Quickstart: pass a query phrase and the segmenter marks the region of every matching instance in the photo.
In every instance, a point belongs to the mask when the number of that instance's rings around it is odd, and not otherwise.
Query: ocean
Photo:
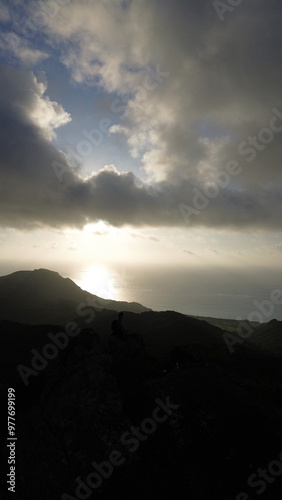
[[[266,271],[251,270],[240,271],[232,269],[187,269],[163,267],[159,268],[126,266],[119,269],[108,269],[103,273],[100,269],[84,271],[84,277],[76,275],[72,279],[82,288],[102,297],[121,301],[138,302],[156,311],[171,310],[190,315],[235,319],[248,319],[252,321],[266,322],[274,318],[282,321],[282,307],[278,302],[282,302],[282,291],[277,274]]]

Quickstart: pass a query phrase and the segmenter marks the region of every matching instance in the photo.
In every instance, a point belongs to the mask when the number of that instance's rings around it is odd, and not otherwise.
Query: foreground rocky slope
[[[124,499],[163,498],[190,498],[204,500],[255,499],[259,488],[257,470],[278,459],[281,451],[281,398],[282,380],[281,359],[247,344],[241,345],[240,350],[233,355],[216,338],[215,330],[211,334],[203,322],[192,321],[185,339],[182,329],[187,320],[169,313],[146,313],[143,325],[144,334],[130,330],[126,341],[97,330],[84,329],[38,376],[31,377],[27,387],[18,379],[9,379],[16,386],[17,402],[17,491],[13,498],[45,500],[84,498],[110,499],[119,492]],[[261,488],[265,485],[265,498],[276,499],[281,488],[281,476],[274,477],[272,482],[260,479]],[[167,335],[175,324],[174,340]],[[134,316],[130,316],[127,324],[134,324]],[[247,483],[253,473],[253,486]],[[10,334],[16,326],[10,323]]]

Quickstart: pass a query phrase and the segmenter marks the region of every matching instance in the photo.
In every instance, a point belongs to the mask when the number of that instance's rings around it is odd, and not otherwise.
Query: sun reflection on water
[[[117,300],[116,294],[116,290],[114,284],[114,277],[110,271],[106,268],[101,266],[96,266],[84,270],[79,273],[79,275],[75,281],[78,286],[83,289],[93,294],[106,299]]]

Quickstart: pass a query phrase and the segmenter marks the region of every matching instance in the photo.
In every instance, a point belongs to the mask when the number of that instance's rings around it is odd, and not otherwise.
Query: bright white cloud
[[[60,127],[70,122],[71,118],[70,114],[65,111],[61,105],[55,102],[51,101],[48,97],[44,95],[46,91],[47,87],[42,83],[38,83],[36,80],[35,84],[36,88],[36,93],[34,93],[34,101],[33,106],[30,110],[26,110],[36,127],[37,127],[41,130],[44,136],[48,140],[52,140],[55,136],[55,129]]]

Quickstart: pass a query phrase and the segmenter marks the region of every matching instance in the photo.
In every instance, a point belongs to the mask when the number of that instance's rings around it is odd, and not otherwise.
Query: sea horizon
[[[161,274],[157,271],[151,273],[147,282],[146,273],[135,270],[125,271],[123,267],[121,272],[116,273],[98,267],[101,280],[100,288],[82,278],[86,271],[69,276],[76,284],[87,291],[105,299],[130,302],[137,302],[155,311],[164,311],[171,310],[185,315],[240,320],[247,319],[261,323],[265,323],[273,319],[282,320],[281,305],[272,303],[271,295],[276,288],[272,288],[267,284],[258,284],[247,279],[242,284],[242,288],[234,286],[234,292],[229,292],[229,282],[216,283],[213,277],[200,274],[187,272],[186,280],[183,271],[167,270],[167,274]],[[226,279],[230,281],[230,274]],[[101,269],[105,270],[103,276]],[[233,275],[234,285],[236,280]],[[92,271],[94,277],[96,271]],[[182,273],[182,280],[179,278]]]

